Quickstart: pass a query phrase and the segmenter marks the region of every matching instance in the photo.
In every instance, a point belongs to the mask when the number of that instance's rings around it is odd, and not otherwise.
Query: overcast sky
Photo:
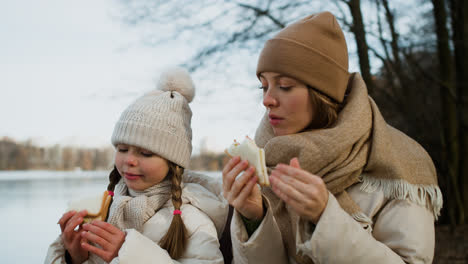
[[[57,143],[90,146],[104,146],[109,144],[114,124],[125,107],[140,95],[154,88],[155,81],[162,68],[184,62],[193,52],[193,43],[169,43],[165,46],[147,47],[141,44],[141,32],[134,28],[127,28],[116,16],[117,4],[111,0],[96,1],[88,0],[73,1],[55,0],[19,0],[15,1],[0,1],[0,89],[0,137],[5,136],[18,140],[32,139],[36,144],[49,145]],[[221,151],[234,139],[248,135],[252,136],[264,110],[261,104],[261,91],[256,87],[255,75],[245,80],[232,69],[226,69],[227,74],[232,74],[238,86],[245,86],[245,90],[227,86],[226,75],[193,75],[198,92],[191,105],[193,113],[192,123],[194,152],[198,152],[203,140],[206,147],[214,151]]]

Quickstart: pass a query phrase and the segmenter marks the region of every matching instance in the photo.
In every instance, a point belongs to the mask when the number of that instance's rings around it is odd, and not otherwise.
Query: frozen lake
[[[0,238],[0,254],[2,258],[1,263],[9,264],[18,263],[43,263],[48,246],[61,233],[57,222],[66,209],[68,201],[72,198],[101,192],[106,190],[107,184],[108,171],[93,171],[89,172],[81,171],[66,172],[46,171],[0,171],[0,215],[2,230]],[[207,173],[215,177],[220,175],[219,171]]]

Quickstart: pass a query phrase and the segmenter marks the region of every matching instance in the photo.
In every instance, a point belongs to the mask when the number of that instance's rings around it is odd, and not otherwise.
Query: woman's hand
[[[117,256],[120,249],[125,240],[126,233],[109,223],[97,220],[95,220],[90,223],[83,225],[83,230],[80,235],[88,241],[100,246],[100,248],[90,244],[86,242],[82,244],[83,249],[85,249],[90,252],[94,253],[106,262],[110,262]]]
[[[255,220],[259,220],[263,218],[263,206],[261,193],[259,188],[256,183],[257,179],[254,166],[248,166],[248,161],[241,161],[239,156],[237,156],[230,159],[230,160],[225,166],[223,170],[223,194],[229,203],[231,205],[243,216],[248,219]],[[237,176],[242,172],[243,172],[241,176]]]
[[[306,171],[301,169],[297,158],[293,158],[290,162],[290,165],[282,164],[278,164],[271,174],[270,180],[274,193],[291,207],[300,216],[311,221],[312,223],[317,224],[327,204],[329,194],[325,184],[321,178]]]
[[[80,246],[82,243],[87,241],[79,235],[83,228],[80,226],[83,222],[83,218],[88,213],[84,210],[79,212],[74,211],[70,211],[64,214],[61,218],[58,223],[60,226],[62,234],[62,240],[66,249],[70,255],[73,263],[81,263],[88,259],[89,255],[88,251]],[[75,230],[78,226],[79,228]]]

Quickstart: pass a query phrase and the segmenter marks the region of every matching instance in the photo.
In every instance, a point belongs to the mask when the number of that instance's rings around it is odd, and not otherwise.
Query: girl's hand
[[[293,158],[290,162],[290,165],[282,164],[277,165],[271,174],[270,180],[274,193],[291,207],[300,216],[311,221],[312,223],[317,224],[327,204],[329,194],[325,184],[321,178],[306,171],[301,169],[297,158]]]
[[[64,214],[61,218],[58,223],[60,225],[62,236],[62,240],[66,249],[70,255],[73,263],[81,263],[88,259],[89,255],[89,252],[81,247],[81,244],[86,240],[80,236],[80,232],[82,231],[82,227],[80,226],[83,222],[83,217],[87,214],[86,210],[78,212],[74,211],[70,211]],[[79,226],[78,230],[76,232],[75,229]]]
[[[82,243],[82,248],[86,250],[95,254],[108,263],[117,256],[120,249],[125,240],[126,233],[109,223],[97,220],[95,220],[88,224],[83,225],[83,230],[80,235],[87,240],[85,243]],[[96,244],[100,246],[100,248],[92,245],[88,243],[88,241]]]
[[[241,161],[239,156],[237,156],[230,159],[223,169],[223,195],[232,206],[241,214],[248,219],[255,220],[259,220],[263,218],[263,204],[260,190],[256,183],[257,179],[255,172],[255,168],[251,166],[248,166],[248,161]],[[243,172],[241,176],[237,176],[242,172]]]

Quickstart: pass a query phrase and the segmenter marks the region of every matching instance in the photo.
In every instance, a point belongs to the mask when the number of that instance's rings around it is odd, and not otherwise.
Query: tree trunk
[[[415,92],[409,87],[411,82],[410,83],[409,77],[407,72],[403,70],[402,61],[399,54],[402,54],[399,43],[399,35],[397,32],[395,25],[395,20],[394,15],[390,9],[388,0],[379,0],[384,8],[385,17],[390,31],[391,39],[390,43],[393,60],[388,60],[391,64],[393,72],[394,80],[388,80],[391,81],[397,81],[395,85],[397,89],[398,93],[398,97],[401,98],[401,111],[408,113],[409,112],[414,111],[412,107],[413,101],[413,96],[410,92]],[[406,118],[408,118],[409,122],[417,122],[412,115],[406,115]]]
[[[360,6],[360,0],[349,0],[347,3],[349,7],[351,14],[353,18],[353,24],[351,29],[355,37],[358,53],[360,68],[362,76],[368,88],[369,94],[373,95],[372,94],[374,90],[374,81],[370,72],[370,66],[368,52],[368,47],[367,43],[366,36],[362,14]]]
[[[445,0],[432,0],[433,6],[433,11],[436,29],[439,65],[439,77],[442,84],[440,88],[440,95],[442,110],[443,143],[443,147],[442,160],[447,164],[444,164],[445,169],[442,173],[444,178],[448,179],[447,183],[450,187],[447,186],[450,191],[446,193],[446,201],[448,205],[450,222],[454,225],[459,222],[463,222],[465,214],[459,187],[457,183],[458,179],[459,163],[459,146],[457,102],[456,103],[457,95],[455,85],[455,72],[453,58],[450,50],[449,37],[447,26],[447,16]]]
[[[464,211],[468,213],[468,133],[466,133],[468,126],[468,3],[464,0],[451,0],[452,23],[453,31],[453,38],[455,54],[456,80],[456,85],[459,97],[458,111],[460,142],[460,157],[459,182],[458,180],[460,191],[463,196]],[[467,223],[468,221],[466,216],[463,223]]]
[[[391,45],[394,64],[395,71],[399,74],[401,73],[401,68],[400,51],[398,41],[399,37],[396,31],[394,22],[394,18],[393,14],[390,9],[388,2],[388,0],[381,0],[383,6],[385,10],[386,19],[389,26],[390,31],[391,35]]]

